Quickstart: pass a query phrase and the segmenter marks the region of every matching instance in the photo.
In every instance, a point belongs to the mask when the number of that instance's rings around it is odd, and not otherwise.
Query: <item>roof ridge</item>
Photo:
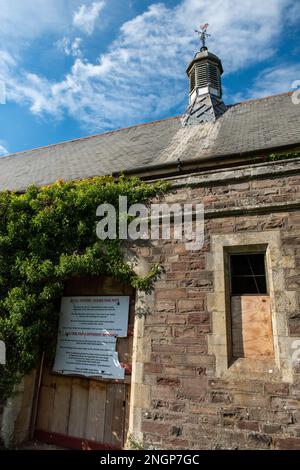
[[[257,102],[274,98],[281,96],[285,96],[292,95],[294,92],[294,90],[292,91],[282,93],[278,93],[273,95],[269,95],[259,98],[253,98],[229,105],[228,107],[240,106],[248,104],[253,102]]]

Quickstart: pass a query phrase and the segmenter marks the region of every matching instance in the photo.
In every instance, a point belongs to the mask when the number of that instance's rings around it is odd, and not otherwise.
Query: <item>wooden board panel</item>
[[[46,385],[42,385],[40,389],[38,409],[37,419],[36,424],[36,428],[42,430],[46,431],[50,431],[51,421],[53,413],[53,409],[55,393],[55,389],[51,386]]]
[[[106,406],[105,409],[105,417],[104,438],[104,443],[109,444],[113,444],[112,431],[112,424],[114,409],[114,404],[116,389],[116,384],[107,384]]]
[[[85,435],[86,439],[98,442],[103,442],[104,438],[105,413],[106,403],[106,395],[107,385],[100,382],[90,381],[88,401],[87,417],[86,424],[86,431]]]
[[[54,403],[53,408],[53,413],[51,418],[50,431],[53,432],[66,435],[68,430],[68,425],[70,409],[71,391],[71,380],[67,379],[64,384],[60,382],[62,381],[57,381],[55,389]]]
[[[113,412],[111,428],[112,438],[112,444],[117,447],[121,447],[123,444],[124,430],[125,418],[125,414],[126,386],[123,384],[115,384],[115,398],[113,406]]]
[[[130,385],[125,385],[125,409],[124,414],[125,412],[124,421],[124,428],[123,443],[125,438],[126,439],[129,427],[129,421],[130,405],[130,401],[131,385],[129,384]]]
[[[270,358],[274,357],[274,350],[271,312],[269,296],[233,296],[231,300],[232,337],[232,345],[233,357],[266,358]]]
[[[50,386],[52,385],[54,381],[54,377],[53,374],[51,374],[50,368],[46,366],[44,366],[42,376],[42,384],[45,386]]]
[[[89,381],[85,379],[73,379],[71,391],[71,396],[70,411],[68,427],[68,435],[75,437],[84,437],[86,430],[86,422],[88,405],[89,385]]]

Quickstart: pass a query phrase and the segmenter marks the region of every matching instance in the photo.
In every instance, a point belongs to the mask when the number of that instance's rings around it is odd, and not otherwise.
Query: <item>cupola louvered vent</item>
[[[190,77],[190,92],[191,92],[195,89],[196,83],[195,71],[195,67],[194,67],[191,72]]]
[[[194,87],[204,88],[209,86],[215,89],[220,95],[221,89],[220,73],[217,66],[213,64],[209,63],[197,63],[191,71],[190,76],[190,93],[196,88]]]
[[[208,63],[208,75],[209,81],[212,87],[218,90],[219,90],[220,86],[220,78],[219,71],[216,65],[214,65],[210,63]]]
[[[207,64],[205,63],[198,63],[200,64],[196,64],[196,70],[197,86],[200,87],[206,87],[208,84],[208,73]]]

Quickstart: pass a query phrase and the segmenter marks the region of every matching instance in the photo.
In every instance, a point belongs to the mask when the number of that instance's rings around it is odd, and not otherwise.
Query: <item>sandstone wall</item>
[[[167,202],[205,203],[205,245],[200,252],[187,251],[183,243],[176,241],[155,241],[141,247],[136,246],[136,251],[150,263],[161,261],[165,268],[165,273],[159,281],[149,303],[152,312],[143,322],[143,328],[138,334],[135,359],[139,365],[138,378],[134,377],[139,402],[131,404],[139,415],[133,428],[146,444],[158,448],[198,449],[239,448],[300,449],[300,366],[292,363],[293,341],[300,337],[300,177],[295,163],[284,162],[224,171],[174,180],[173,189],[166,199]],[[217,273],[213,271],[214,236],[221,240],[249,240],[277,240],[272,249],[274,256],[271,275],[274,281],[273,308],[279,334],[273,339],[278,341],[277,363],[255,363],[224,368],[218,355],[223,349],[214,330],[218,328],[218,317],[226,313],[214,306],[225,296],[219,289]]]

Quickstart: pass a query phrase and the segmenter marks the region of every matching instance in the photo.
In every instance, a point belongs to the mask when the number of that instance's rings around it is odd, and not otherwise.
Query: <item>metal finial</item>
[[[207,38],[210,37],[211,37],[211,35],[207,33],[207,28],[208,30],[209,24],[207,23],[200,26],[200,30],[195,30],[195,31],[199,36],[202,46],[200,50],[202,51],[207,50],[206,43]]]

